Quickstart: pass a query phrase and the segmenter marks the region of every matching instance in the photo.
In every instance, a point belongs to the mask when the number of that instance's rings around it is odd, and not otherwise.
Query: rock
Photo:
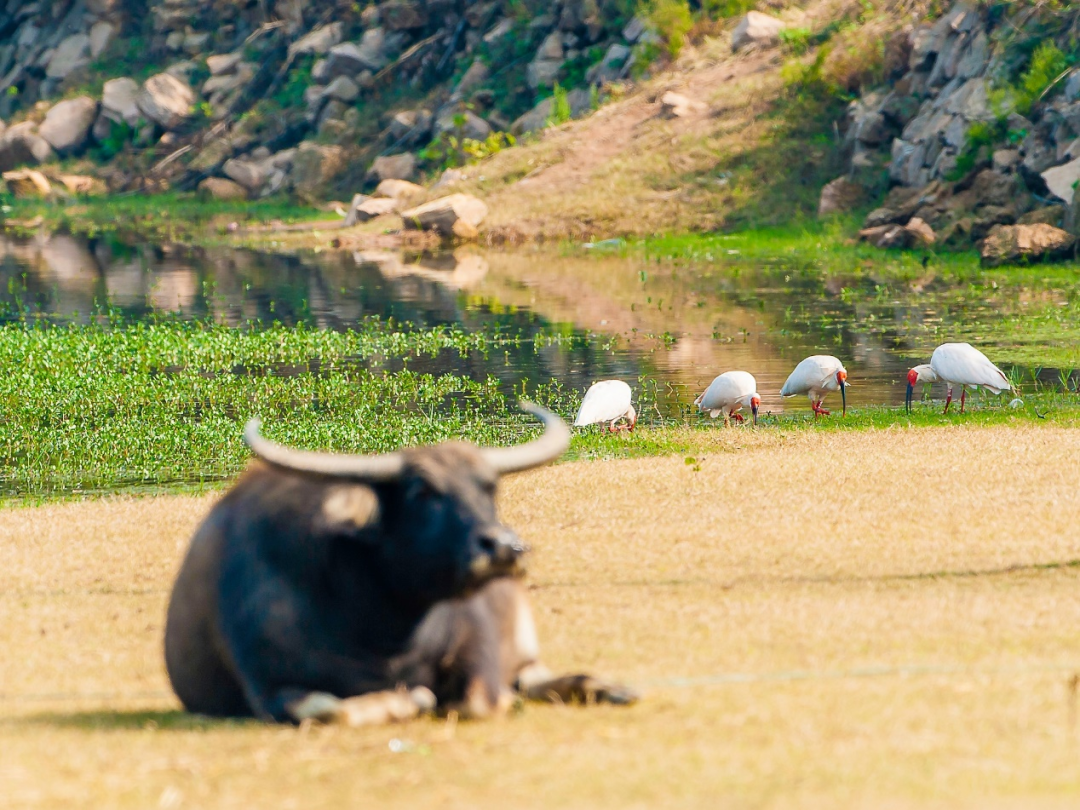
[[[778,43],[780,32],[787,27],[782,21],[768,15],[755,11],[750,11],[737,26],[732,33],[731,47],[733,52],[750,45],[770,46]]]
[[[417,144],[425,142],[429,139],[434,121],[434,117],[430,111],[425,109],[415,109],[396,113],[391,120],[389,127],[389,135],[393,142],[398,142],[402,144]]]
[[[470,110],[466,110],[463,115],[464,119],[461,128],[461,133],[464,138],[479,141],[485,140],[493,131],[491,125],[482,118],[474,113]]]
[[[205,81],[201,89],[204,96],[211,96],[217,94],[221,96],[232,92],[248,84],[255,75],[254,65],[247,63],[240,63],[234,72],[225,74],[213,75]]]
[[[992,159],[993,170],[1000,172],[1012,172],[1020,161],[1020,155],[1018,150],[1012,149],[998,149],[993,152]]]
[[[24,169],[4,172],[0,175],[10,192],[17,198],[38,197],[47,198],[52,196],[52,188],[48,180],[41,172],[30,169]]]
[[[514,27],[514,20],[508,17],[504,17],[482,36],[482,41],[487,44],[491,44],[495,43],[511,32]]]
[[[6,129],[0,137],[0,172],[9,171],[23,165],[37,165],[50,160],[54,154],[48,142],[37,133],[36,126],[33,122],[22,122]]]
[[[529,86],[533,89],[552,86],[556,80],[563,63],[562,60],[535,60],[526,66],[526,79]]]
[[[182,45],[182,49],[188,54],[194,56],[203,52],[209,44],[210,34],[205,32],[200,33],[192,33],[185,36]]]
[[[444,171],[437,182],[430,187],[432,191],[447,187],[459,182],[466,180],[469,176],[462,169],[454,168],[449,168]]]
[[[426,8],[420,3],[413,0],[388,0],[379,5],[379,12],[380,20],[387,30],[393,31],[414,29],[424,27],[428,22],[428,13]]]
[[[408,180],[415,176],[416,170],[416,157],[412,153],[406,152],[393,155],[382,156],[375,158],[368,175],[380,181],[389,179]]]
[[[400,204],[398,200],[391,198],[374,198],[361,194],[357,194],[353,198],[349,211],[343,223],[343,227],[351,227],[357,224],[363,223],[380,216],[396,213],[399,209]]]
[[[184,34],[180,31],[173,31],[168,34],[165,41],[165,45],[168,50],[172,52],[177,52],[181,50],[184,40]]]
[[[1019,217],[1016,224],[1023,225],[1045,224],[1055,227],[1061,227],[1064,223],[1066,211],[1065,207],[1060,205],[1049,205],[1028,212]]]
[[[465,72],[455,88],[451,96],[451,101],[460,101],[465,99],[473,90],[481,85],[488,79],[490,72],[486,64],[477,58]]]
[[[207,58],[207,66],[212,76],[216,76],[233,73],[241,62],[243,58],[242,52],[238,51],[233,53],[212,55]]]
[[[545,38],[539,47],[534,57],[534,61],[549,60],[557,61],[561,63],[565,58],[565,54],[562,42],[562,35],[559,31],[554,31]]]
[[[327,56],[325,73],[327,77],[346,76],[354,77],[363,70],[379,71],[387,62],[383,49],[381,28],[365,33],[363,41],[359,44],[352,42],[346,42],[333,46]],[[372,41],[373,36],[377,43],[377,47]]]
[[[240,185],[253,194],[257,193],[265,184],[270,167],[265,162],[240,159],[229,159],[222,165],[222,171],[226,176]]]
[[[933,229],[922,219],[918,217],[914,217],[903,227],[911,237],[913,243],[920,243],[925,246],[929,246],[934,244],[936,240],[936,235]]]
[[[107,189],[104,183],[99,179],[85,175],[63,174],[53,175],[53,181],[61,184],[68,193],[75,195],[93,195],[106,193]]]
[[[631,54],[631,49],[620,43],[612,43],[602,59],[586,71],[586,79],[589,84],[601,85],[617,80],[622,74],[627,61]]]
[[[882,249],[895,248],[905,248],[910,247],[914,240],[914,235],[903,226],[895,224],[891,225],[884,225],[865,228],[859,232],[860,239],[868,242],[874,246]]]
[[[297,193],[302,199],[311,200],[331,181],[340,175],[346,166],[345,151],[341,146],[318,144],[305,140],[299,145],[293,158],[292,181]]]
[[[1065,81],[1063,91],[1063,96],[1066,101],[1073,102],[1080,100],[1080,69],[1073,69]]]
[[[466,239],[476,239],[478,226],[487,215],[488,209],[485,203],[473,196],[465,194],[455,194],[437,199],[415,208],[405,211],[402,215],[406,229],[414,229],[434,231],[445,237],[453,235]]]
[[[191,116],[195,97],[190,87],[179,79],[167,73],[160,73],[148,78],[136,95],[136,104],[146,118],[168,131],[177,128]]]
[[[1041,176],[1047,187],[1052,194],[1062,200],[1068,205],[1072,204],[1074,196],[1075,185],[1080,179],[1080,158],[1063,165],[1054,167],[1041,172]]]
[[[103,20],[97,22],[91,27],[89,35],[89,49],[91,58],[96,59],[102,55],[108,48],[115,38],[117,31],[117,27],[111,23]]]
[[[849,212],[858,206],[865,196],[863,187],[845,177],[840,177],[825,185],[822,190],[819,200],[818,217],[822,218],[833,214]]]
[[[388,198],[398,200],[404,200],[425,194],[426,189],[422,186],[405,180],[395,179],[385,179],[379,183],[374,193],[374,197]]]
[[[542,130],[550,124],[554,111],[554,98],[548,97],[540,102],[531,110],[522,115],[510,125],[510,131],[516,136]],[[567,93],[567,101],[570,108],[571,118],[579,118],[592,110],[592,99],[590,94],[585,88],[576,88]]]
[[[983,266],[994,267],[1006,264],[1058,260],[1071,257],[1077,238],[1062,229],[1042,223],[1027,225],[999,225],[992,228],[980,247],[981,262]]]
[[[204,179],[198,184],[197,191],[201,194],[217,200],[245,200],[249,197],[247,190],[239,184],[231,180],[218,177],[210,177]]]
[[[84,96],[59,102],[50,109],[38,129],[39,135],[47,141],[59,154],[70,154],[79,151],[85,144],[98,113],[98,104],[94,99]]]
[[[124,77],[108,81],[104,83],[101,105],[102,115],[118,123],[124,123],[134,127],[142,117],[136,101],[138,90],[138,85],[133,79]]]
[[[91,55],[91,41],[89,36],[85,34],[74,34],[63,39],[53,52],[46,68],[46,74],[49,78],[64,79],[72,72],[89,64]]]
[[[705,103],[671,91],[666,91],[660,99],[663,113],[669,117],[688,117],[692,115],[704,113],[708,108]]]
[[[352,79],[347,76],[341,75],[332,80],[325,88],[323,92],[323,97],[333,98],[346,103],[354,101],[359,97],[360,89]]]
[[[646,22],[639,16],[635,16],[630,21],[623,29],[622,34],[624,40],[631,44],[636,43],[646,31]]]
[[[306,54],[325,54],[334,46],[341,42],[343,30],[341,22],[336,22],[318,27],[309,32],[289,46],[287,53],[291,56]]]

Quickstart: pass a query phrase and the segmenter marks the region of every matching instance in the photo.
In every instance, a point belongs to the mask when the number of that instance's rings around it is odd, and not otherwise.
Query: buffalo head
[[[521,407],[545,423],[544,434],[529,443],[505,448],[479,448],[471,444],[452,442],[373,456],[335,454],[293,450],[274,443],[260,436],[258,419],[248,422],[243,438],[254,454],[271,467],[325,481],[329,486],[318,489],[324,499],[321,513],[330,523],[337,522],[376,571],[381,584],[399,602],[419,606],[469,593],[493,577],[520,574],[520,558],[527,549],[514,532],[499,521],[494,503],[499,475],[533,468],[554,460],[568,449],[570,434],[562,420],[551,412],[526,402]]]

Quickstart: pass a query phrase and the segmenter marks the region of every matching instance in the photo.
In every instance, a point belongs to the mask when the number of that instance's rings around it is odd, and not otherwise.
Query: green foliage
[[[651,26],[663,40],[671,57],[676,58],[684,47],[687,35],[693,27],[694,21],[687,0],[645,0],[639,10],[639,14],[649,22]]]
[[[809,50],[813,36],[813,32],[807,28],[790,27],[781,30],[779,35],[782,46],[788,51],[796,55],[800,56],[804,54]]]
[[[94,159],[103,162],[110,160],[122,151],[130,143],[134,140],[137,131],[125,122],[117,122],[109,120],[108,125],[108,135],[91,149],[91,154]]]
[[[1067,55],[1051,40],[1042,41],[1032,54],[1027,68],[1021,73],[1016,82],[1004,82],[993,88],[989,96],[991,107],[999,118],[1005,118],[1013,110],[1026,117],[1031,111],[1032,107],[1044,97],[1067,70],[1074,60],[1071,56]]]
[[[701,4],[702,11],[711,18],[726,18],[741,15],[754,8],[755,4],[755,0],[704,0]]]
[[[551,114],[548,120],[548,126],[556,126],[567,122],[571,120],[572,114],[567,91],[556,82],[553,89],[553,105]]]
[[[965,137],[965,144],[957,159],[956,166],[946,179],[953,181],[959,180],[969,174],[981,160],[989,158],[989,150],[1005,136],[1005,123],[1000,119],[993,122],[975,122],[969,128]]]
[[[463,137],[447,131],[434,139],[423,149],[418,152],[418,157],[434,171],[441,171],[459,166],[488,157],[516,144],[516,140],[511,134],[502,132],[492,132],[483,141]],[[464,121],[463,116],[459,127]]]

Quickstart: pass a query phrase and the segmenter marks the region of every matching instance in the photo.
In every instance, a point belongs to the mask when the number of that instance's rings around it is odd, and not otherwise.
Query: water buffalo
[[[165,662],[174,690],[189,711],[220,716],[253,716],[269,721],[298,723],[310,719],[357,725],[406,718],[434,708],[476,718],[506,709],[516,694],[533,699],[630,703],[636,698],[629,689],[584,675],[553,677],[539,663],[535,628],[521,580],[524,545],[496,516],[495,495],[498,476],[546,464],[567,450],[570,432],[557,416],[533,405],[522,406],[545,424],[543,436],[521,446],[482,449],[455,441],[371,457],[288,450],[261,437],[257,419],[246,425],[244,439],[258,459],[215,506],[195,534],[171,595],[165,634]]]

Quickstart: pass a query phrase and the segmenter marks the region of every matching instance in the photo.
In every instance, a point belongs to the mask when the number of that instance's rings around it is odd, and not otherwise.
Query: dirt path
[[[450,725],[440,720],[365,730],[273,728],[196,720],[177,712],[161,664],[162,617],[171,579],[190,534],[214,498],[119,499],[0,511],[0,775],[6,806],[19,807],[370,807],[716,807],[1044,807],[1072,805],[1080,792],[1075,695],[1067,686],[1080,665],[1080,545],[1075,467],[1080,430],[949,429],[727,437],[693,466],[680,457],[561,465],[507,480],[502,497],[504,517],[534,544],[530,581],[545,655],[556,668],[592,669],[643,686],[648,698],[631,710],[534,707],[503,721]]]

